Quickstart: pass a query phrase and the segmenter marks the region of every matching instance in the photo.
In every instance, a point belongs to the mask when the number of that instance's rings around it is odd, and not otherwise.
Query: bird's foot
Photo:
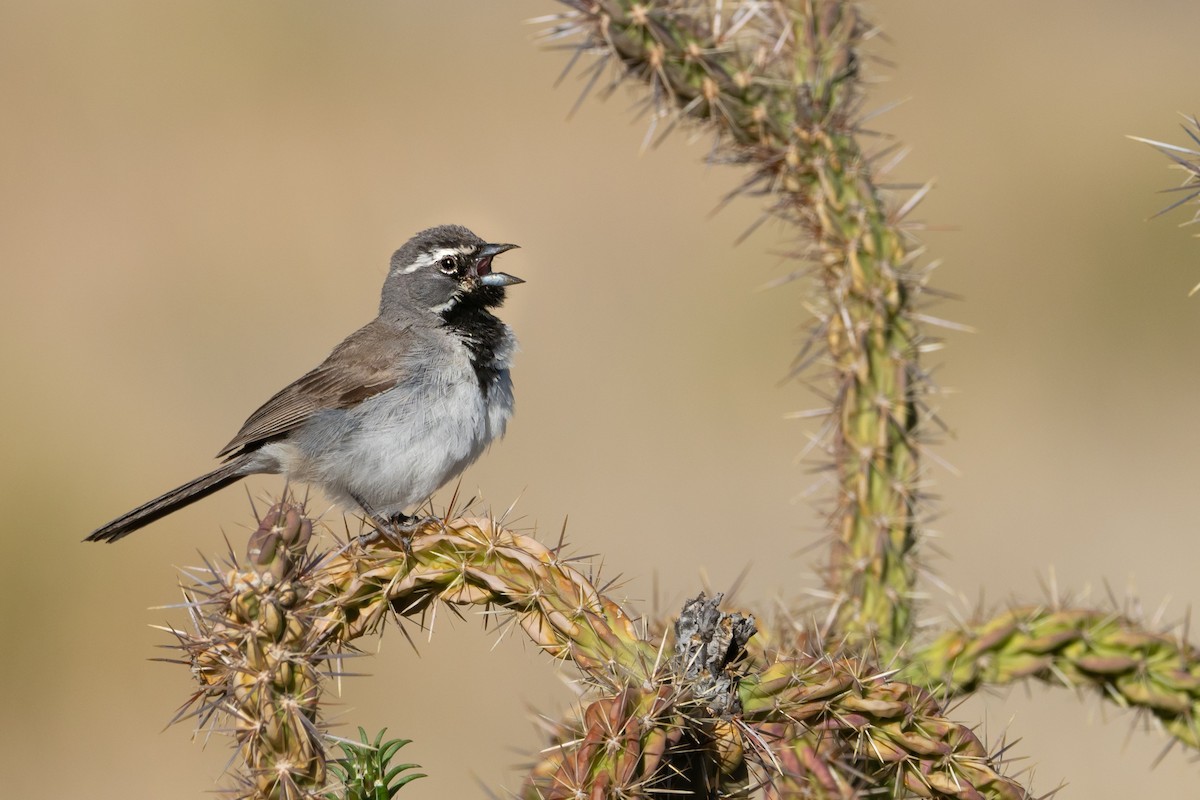
[[[413,536],[421,529],[431,524],[442,525],[444,520],[431,516],[422,517],[400,513],[385,515],[377,512],[364,502],[355,498],[371,520],[374,529],[360,538],[365,545],[382,538],[393,544],[399,544],[407,556],[411,557],[413,553],[411,544]]]
[[[404,551],[409,557],[413,556],[411,545],[414,535],[423,528],[430,525],[442,525],[445,521],[433,516],[419,516],[397,513],[388,517],[386,527],[388,532],[396,536]]]

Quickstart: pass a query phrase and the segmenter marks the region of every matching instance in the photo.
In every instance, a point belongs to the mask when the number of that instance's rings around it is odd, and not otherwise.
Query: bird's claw
[[[413,554],[411,545],[412,539],[416,533],[426,526],[443,524],[443,520],[433,516],[426,516],[422,517],[400,513],[389,516],[387,522],[389,532],[396,534],[404,551],[410,558]]]
[[[445,521],[433,516],[421,517],[399,513],[388,515],[377,514],[361,503],[368,514],[375,529],[359,538],[368,544],[380,538],[401,546],[407,556],[412,557],[412,539],[417,532],[428,525],[441,525]]]

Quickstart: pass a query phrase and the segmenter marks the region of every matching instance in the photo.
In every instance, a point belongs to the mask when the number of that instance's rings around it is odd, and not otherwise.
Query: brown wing
[[[394,387],[403,375],[401,366],[405,352],[412,344],[412,337],[401,331],[372,322],[339,344],[322,364],[284,388],[250,415],[236,436],[218,453],[218,457],[232,458],[291,431],[322,410],[351,408],[373,396]]]

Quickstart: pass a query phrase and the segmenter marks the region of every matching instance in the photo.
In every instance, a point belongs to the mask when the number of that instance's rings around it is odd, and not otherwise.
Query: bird
[[[251,474],[282,474],[290,481],[318,487],[337,505],[362,508],[371,518],[403,528],[416,520],[404,512],[427,498],[473,463],[493,441],[502,436],[515,407],[510,370],[517,343],[513,330],[492,312],[505,301],[506,288],[524,280],[492,269],[493,258],[518,246],[487,242],[460,225],[442,225],[418,232],[393,254],[383,286],[378,316],[342,341],[322,363],[278,392],[250,415],[233,439],[217,453],[223,465],[143,504],[93,531],[84,541],[114,542]]]

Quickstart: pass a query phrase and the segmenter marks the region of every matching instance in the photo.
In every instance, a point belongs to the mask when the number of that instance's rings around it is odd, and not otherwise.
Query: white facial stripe
[[[451,299],[444,303],[434,306],[429,309],[432,313],[441,314],[450,310],[456,306],[460,298],[456,295],[451,298]]]
[[[439,262],[443,258],[447,256],[455,256],[469,253],[473,251],[474,247],[470,245],[462,245],[462,246],[451,248],[440,248],[429,253],[424,254],[420,256],[410,265],[400,270],[401,273],[408,274],[425,267],[431,266]]]

